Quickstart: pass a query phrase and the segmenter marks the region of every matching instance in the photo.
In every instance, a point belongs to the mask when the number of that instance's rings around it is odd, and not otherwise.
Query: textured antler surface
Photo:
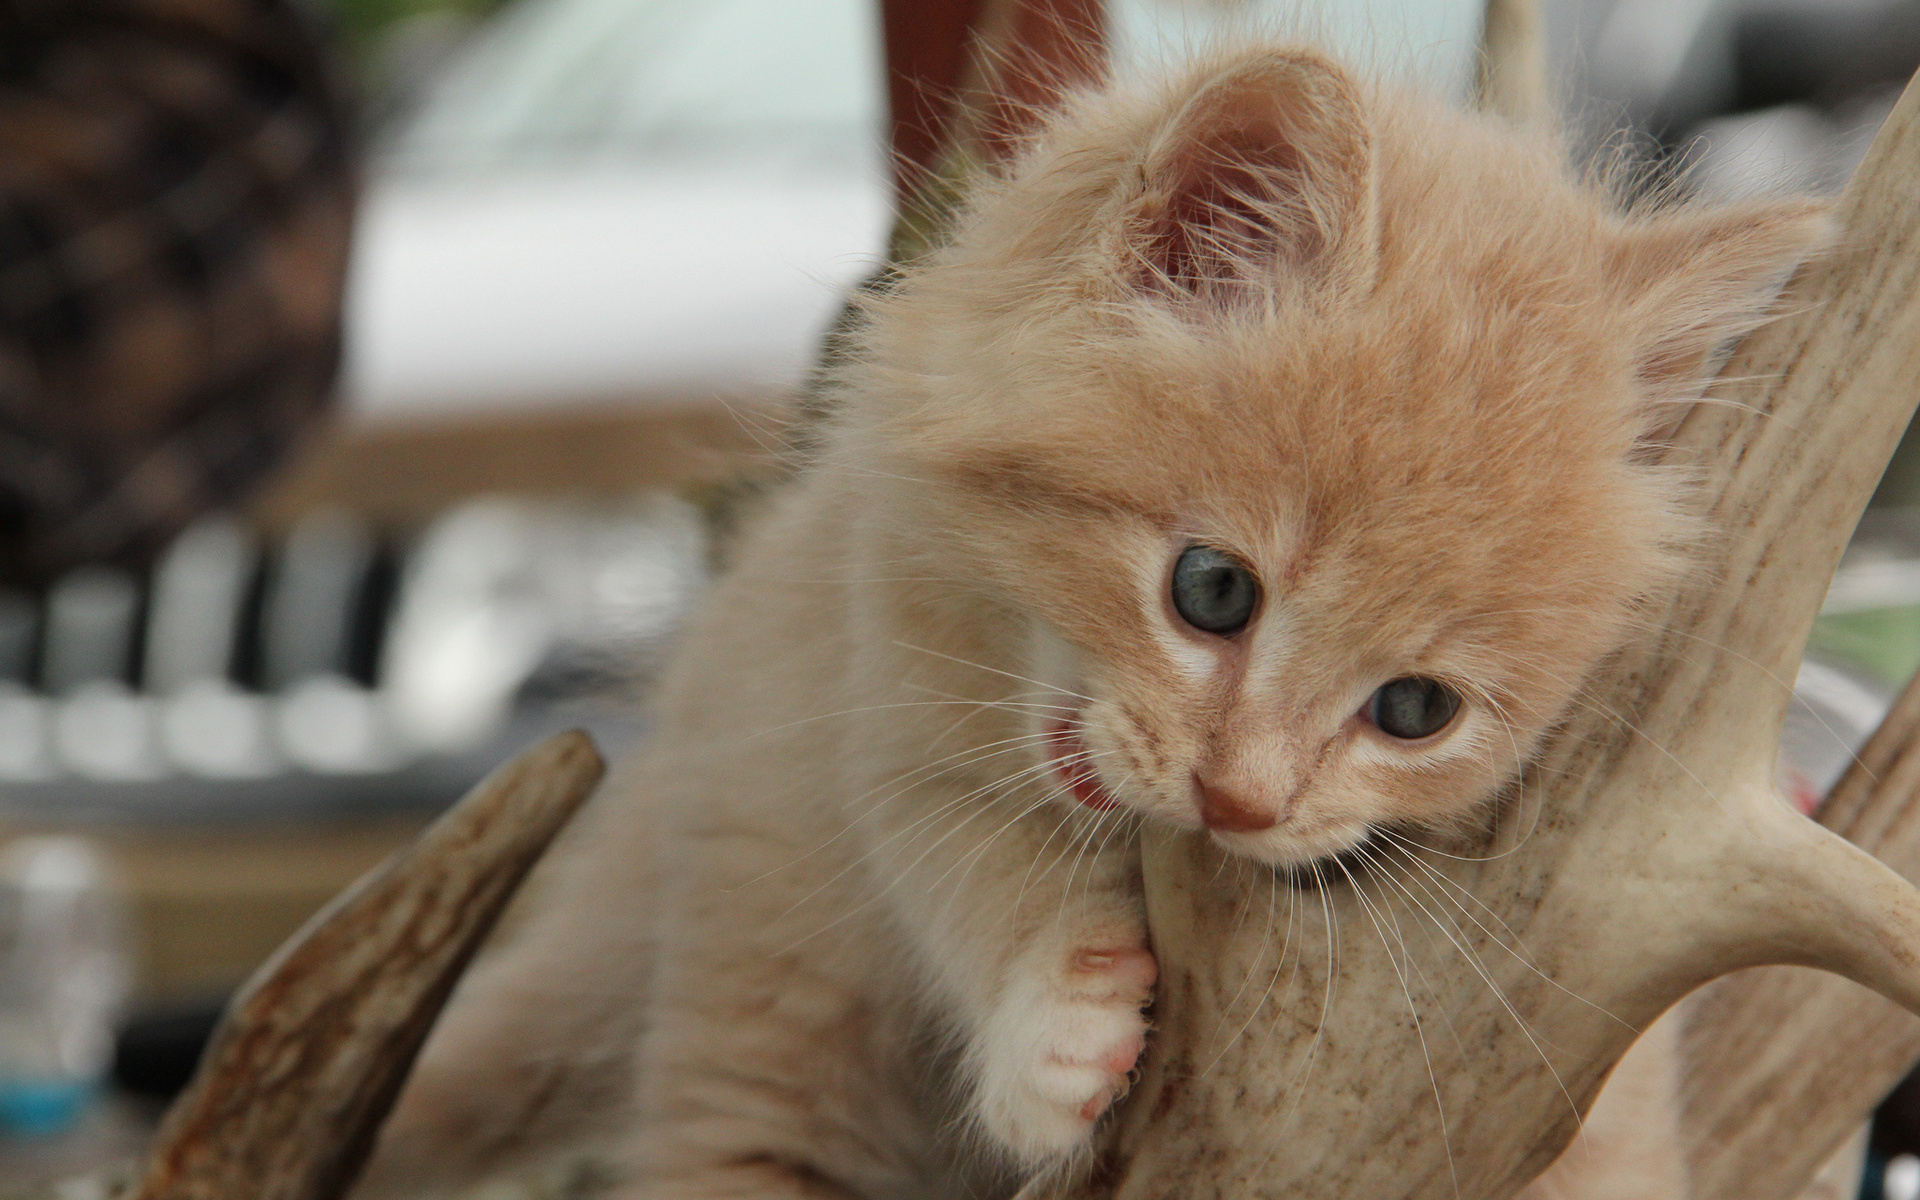
[[[1508,1197],[1542,1169],[1575,1130],[1578,1114],[1639,1028],[1706,979],[1759,963],[1796,963],[1841,972],[1913,1007],[1920,1002],[1920,897],[1881,863],[1779,803],[1773,785],[1778,736],[1799,654],[1838,557],[1920,394],[1920,136],[1920,89],[1909,88],[1839,206],[1843,249],[1797,276],[1783,299],[1790,314],[1748,338],[1723,373],[1718,403],[1697,405],[1677,434],[1672,457],[1697,471],[1715,534],[1689,587],[1650,622],[1664,632],[1610,666],[1478,840],[1420,845],[1390,838],[1308,880],[1270,876],[1233,861],[1192,835],[1157,836],[1146,849],[1151,924],[1162,969],[1157,1035],[1142,1079],[1116,1119],[1101,1168],[1080,1192],[1127,1197]],[[1825,1129],[1794,1129],[1782,1137],[1807,1143],[1804,1173],[1777,1194],[1790,1195],[1836,1141]]]
[[[1795,968],[1773,967],[1744,972],[1709,985],[1690,1006],[1681,1040],[1683,1093],[1682,1132],[1697,1200],[1787,1200],[1829,1146],[1839,1145],[1920,1056],[1920,1020],[1888,1001],[1840,978]],[[1920,775],[1920,679],[1909,687],[1832,794],[1820,815],[1821,823],[1869,850],[1911,879],[1920,875]]]
[[[425,832],[415,844],[344,893],[276,954],[234,1000],[192,1084],[170,1110],[135,1197],[142,1200],[337,1200],[351,1185],[424,1037],[461,972],[528,871],[597,783],[604,766],[585,733],[558,734],[495,772]]]

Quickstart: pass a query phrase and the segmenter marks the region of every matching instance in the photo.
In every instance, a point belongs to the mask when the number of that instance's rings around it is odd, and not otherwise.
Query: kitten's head
[[[1631,633],[1637,609],[1675,573],[1688,526],[1676,477],[1649,452],[1694,395],[1715,345],[1758,314],[1772,285],[1822,237],[1822,209],[1805,201],[1627,217],[1565,172],[1552,146],[1492,121],[1356,82],[1315,52],[1268,48],[1205,64],[1165,91],[1084,98],[1060,117],[1007,179],[986,187],[947,249],[876,304],[848,428],[882,463],[946,571],[986,586],[1031,638],[1022,672],[1054,683],[1063,706],[1047,740],[1061,794],[1211,832],[1227,848],[1272,862],[1299,863],[1352,847],[1377,826],[1454,820],[1512,776],[1544,732],[1579,701],[1584,678]]]

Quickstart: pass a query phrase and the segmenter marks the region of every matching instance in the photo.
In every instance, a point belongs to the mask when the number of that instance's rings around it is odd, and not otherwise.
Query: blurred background
[[[903,37],[872,0],[305,0],[271,28],[208,34],[221,56],[145,80],[117,5],[0,0],[0,82],[57,97],[56,137],[0,111],[0,539],[0,725],[0,1154],[0,1193],[137,1153],[159,1103],[183,1082],[226,995],[299,922],[508,755],[560,726],[587,725],[615,756],[637,730],[636,701],[718,560],[737,480],[766,475],[833,318],[885,258],[895,204],[884,46]],[[1920,57],[1920,0],[1544,0],[1552,78],[1574,141],[1643,159],[1684,189],[1715,197],[1840,188]],[[1834,585],[1799,685],[1783,776],[1798,802],[1813,805],[1920,660],[1920,450],[1904,445]],[[1105,30],[1117,70],[1138,70],[1223,27],[1304,24],[1351,53],[1404,65],[1466,97],[1482,20],[1475,0],[1111,0]],[[1866,1194],[1920,1197],[1919,1143],[1890,1109]],[[126,212],[101,207],[99,178],[134,179]],[[168,270],[130,276],[140,236]],[[254,114],[241,152],[225,148],[237,112]]]

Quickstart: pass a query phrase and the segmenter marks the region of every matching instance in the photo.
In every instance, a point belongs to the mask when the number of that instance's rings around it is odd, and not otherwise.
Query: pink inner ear
[[[1270,285],[1289,272],[1327,276],[1336,270],[1357,278],[1364,274],[1371,209],[1370,143],[1360,101],[1350,81],[1334,65],[1306,52],[1288,52],[1238,67],[1200,90],[1177,114],[1145,166],[1146,186],[1135,244],[1143,264],[1142,286],[1187,297],[1204,297],[1237,287]]]
[[[1189,293],[1201,293],[1221,284],[1244,282],[1285,262],[1304,263],[1325,252],[1325,239],[1300,194],[1303,176],[1300,153],[1292,145],[1273,140],[1273,130],[1237,129],[1189,146],[1176,166],[1181,182],[1161,213],[1147,248],[1147,260],[1159,279]]]

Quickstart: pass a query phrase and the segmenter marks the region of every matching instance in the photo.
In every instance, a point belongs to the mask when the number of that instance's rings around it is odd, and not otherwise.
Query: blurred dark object
[[[1807,103],[1832,109],[1862,92],[1904,84],[1920,64],[1920,2],[1908,1],[1889,5],[1756,7],[1737,16],[1732,32],[1735,90],[1732,106],[1735,110],[1760,109],[1782,104]]]
[[[1920,1154],[1920,1068],[1911,1073],[1887,1096],[1874,1114],[1870,1146],[1876,1154],[1889,1159],[1902,1154]]]
[[[347,127],[338,91],[307,15],[285,0],[0,0],[0,581],[37,582],[82,562],[137,562],[203,510],[237,501],[315,421],[330,397],[339,352],[341,292],[355,188]]]
[[[121,1089],[139,1096],[169,1100],[183,1090],[192,1075],[226,1005],[225,998],[182,1003],[138,1014],[125,1024],[117,1038],[112,1073],[113,1080]]]
[[[909,203],[925,185],[925,173],[939,170],[941,156],[957,149],[972,149],[990,159],[1003,157],[1036,109],[1060,91],[1089,82],[1105,70],[1106,44],[1104,0],[883,0],[881,6],[887,65],[889,109],[898,198]]]

